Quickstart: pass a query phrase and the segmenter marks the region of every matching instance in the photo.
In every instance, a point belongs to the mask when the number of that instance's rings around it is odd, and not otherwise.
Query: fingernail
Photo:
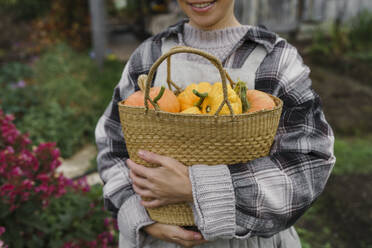
[[[146,152],[143,150],[139,150],[138,153],[138,155],[143,157],[146,156]]]
[[[194,234],[194,239],[196,240],[200,240],[202,238],[200,234]]]

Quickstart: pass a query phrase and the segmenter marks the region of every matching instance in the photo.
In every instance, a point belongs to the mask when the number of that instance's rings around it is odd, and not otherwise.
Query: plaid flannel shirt
[[[310,71],[304,64],[296,49],[275,34],[261,27],[252,27],[232,51],[232,68],[240,68],[249,55],[257,44],[264,46],[268,53],[258,70],[256,74],[255,88],[276,96],[283,100],[283,111],[275,139],[269,156],[261,158],[243,164],[227,165],[235,195],[235,210],[236,226],[243,227],[245,233],[240,237],[261,236],[270,236],[293,225],[298,218],[307,210],[323,190],[335,162],[333,151],[334,138],[333,133],[324,116],[319,97],[311,88]],[[137,79],[140,74],[147,74],[151,66],[157,58],[161,56],[162,39],[167,38],[182,40],[184,20],[163,32],[144,41],[132,55],[125,67],[121,80],[114,90],[113,98],[97,125],[96,130],[96,141],[98,149],[98,167],[100,175],[105,184],[104,189],[104,198],[107,209],[116,212],[127,199],[134,194],[125,161],[129,157],[125,147],[125,141],[121,132],[117,103],[138,89]]]

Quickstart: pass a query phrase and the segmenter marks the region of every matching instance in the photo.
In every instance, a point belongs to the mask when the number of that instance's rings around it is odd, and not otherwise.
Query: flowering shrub
[[[0,247],[49,247],[111,247],[115,240],[109,229],[114,230],[115,224],[102,209],[101,189],[98,185],[91,189],[85,179],[73,181],[56,172],[57,167],[61,164],[59,158],[60,154],[54,143],[43,143],[34,147],[27,135],[21,133],[14,125],[12,116],[4,114],[0,108],[0,241]]]

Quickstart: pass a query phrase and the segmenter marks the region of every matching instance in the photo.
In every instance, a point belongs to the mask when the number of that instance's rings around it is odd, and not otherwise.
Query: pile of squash
[[[201,82],[198,84],[193,83],[188,86],[177,96],[170,90],[163,87],[152,87],[150,90],[150,97],[158,106],[160,110],[167,112],[189,114],[205,114],[214,115],[224,99],[222,83],[218,82],[214,83],[213,85],[207,82]],[[228,98],[233,110],[235,114],[250,113],[262,110],[269,110],[275,108],[275,103],[269,95],[261,91],[255,90],[247,90],[246,83],[238,81],[233,89],[230,84],[227,84]],[[141,91],[137,91],[130,96],[125,100],[124,104],[128,106],[144,106],[144,93]],[[227,105],[225,104],[219,114],[222,115],[229,115],[230,111]],[[150,102],[149,104],[149,108],[154,108]]]

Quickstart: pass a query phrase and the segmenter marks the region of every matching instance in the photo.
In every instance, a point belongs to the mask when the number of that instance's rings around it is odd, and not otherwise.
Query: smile
[[[218,0],[213,0],[215,1],[207,2],[191,3],[188,4],[192,7],[195,11],[206,11],[210,9],[215,3]]]

